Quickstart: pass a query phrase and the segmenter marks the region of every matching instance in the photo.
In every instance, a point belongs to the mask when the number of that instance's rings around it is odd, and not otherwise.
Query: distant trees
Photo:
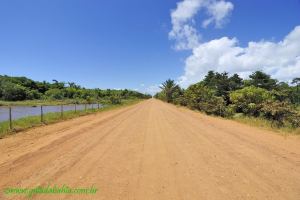
[[[155,97],[167,102],[189,107],[210,114],[229,117],[238,113],[253,117],[261,117],[269,120],[278,126],[285,126],[300,127],[300,115],[297,109],[300,99],[300,78],[295,78],[292,82],[293,86],[283,82],[279,82],[264,72],[258,71],[251,74],[248,79],[244,80],[237,74],[230,76],[227,72],[221,73],[209,71],[203,80],[195,84],[191,85],[185,90],[176,85],[175,81],[169,79],[161,85],[162,91],[156,94]]]
[[[52,84],[45,81],[42,82],[34,81],[25,77],[17,77],[1,76],[0,74],[0,99],[8,101],[17,101],[37,99],[48,99],[55,100],[72,99],[75,101],[83,100],[87,102],[92,102],[99,101],[100,99],[115,103],[119,103],[121,99],[136,98],[149,98],[152,96],[129,90],[116,90],[86,89],[81,87],[73,82],[68,82],[66,85],[64,82],[60,82],[54,79]]]

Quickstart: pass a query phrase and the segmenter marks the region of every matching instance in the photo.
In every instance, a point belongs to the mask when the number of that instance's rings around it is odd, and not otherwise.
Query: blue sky
[[[220,0],[194,0],[174,1],[150,0],[146,1],[138,0],[119,1],[113,0],[108,1],[92,0],[0,0],[0,74],[16,76],[26,76],[36,80],[50,80],[72,81],[89,88],[129,88],[147,92],[155,90],[158,84],[169,78],[175,79],[184,86],[199,80],[208,69],[248,74],[251,70],[260,68],[268,72],[274,73],[275,77],[288,81],[290,77],[277,76],[286,65],[291,73],[299,69],[298,62],[294,57],[300,57],[300,53],[296,50],[292,53],[293,57],[286,58],[286,54],[278,53],[278,57],[289,62],[279,64],[281,68],[276,68],[268,63],[260,62],[245,64],[253,55],[249,55],[245,52],[253,51],[260,55],[268,42],[278,47],[278,52],[289,51],[296,48],[291,44],[299,42],[298,31],[293,29],[300,24],[300,0],[229,0],[220,6],[233,5],[222,10],[225,14],[217,21],[218,15],[210,9]],[[193,8],[195,13],[179,25],[187,25],[196,30],[198,42],[187,48],[176,49],[177,42],[186,42],[192,36],[184,34],[184,41],[178,33],[170,38],[170,33],[174,28],[174,18],[171,13],[178,11],[177,19],[183,19],[177,3],[189,3],[194,1],[193,5],[198,8],[184,7],[182,12],[188,12]],[[231,59],[225,64],[213,63],[201,63],[202,58],[223,61],[225,52],[235,52],[236,47],[241,49],[234,57],[226,58]],[[297,36],[285,50],[280,44],[293,30]],[[200,53],[209,49],[215,39],[217,45],[207,58]],[[251,40],[261,47],[252,49],[248,44]],[[213,19],[206,28],[202,24],[205,19]],[[233,67],[237,61],[241,64],[241,69]],[[245,54],[248,58],[239,58],[240,54]],[[220,49],[228,44],[228,49]],[[265,55],[273,55],[268,51]],[[216,27],[219,21],[221,27]],[[219,40],[224,37],[228,39]]]

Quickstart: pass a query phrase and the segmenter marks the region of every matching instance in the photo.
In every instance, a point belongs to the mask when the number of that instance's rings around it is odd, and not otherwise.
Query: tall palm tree
[[[160,87],[165,94],[166,96],[166,100],[168,103],[172,101],[172,95],[175,90],[177,86],[178,85],[176,85],[174,80],[169,79],[167,80],[163,83],[162,82],[162,86],[160,86]]]

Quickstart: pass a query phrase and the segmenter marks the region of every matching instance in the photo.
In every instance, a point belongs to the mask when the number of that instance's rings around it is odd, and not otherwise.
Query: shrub
[[[271,100],[273,99],[271,94],[267,90],[253,86],[249,86],[239,90],[234,91],[230,93],[230,101],[232,102],[236,112],[240,112],[253,116],[258,116],[260,110],[262,106],[261,104],[266,101]]]
[[[35,99],[40,99],[42,95],[41,93],[40,93],[36,90],[26,90],[26,99],[32,100]]]
[[[187,100],[184,96],[180,96],[178,97],[173,100],[174,104],[183,106],[187,106]]]
[[[120,104],[121,102],[121,98],[119,96],[115,95],[114,95],[109,98],[111,99],[109,99],[111,104]]]
[[[278,126],[282,126],[284,125],[284,121],[288,119],[287,118],[291,117],[295,115],[295,113],[292,108],[287,102],[271,101],[267,101],[262,103],[262,107],[261,112],[263,116],[267,119],[272,121],[272,122],[277,124]]]
[[[60,89],[54,88],[56,89],[51,89],[45,92],[47,93],[45,93],[46,97],[47,97],[51,99],[55,99],[60,100],[64,98],[64,94],[62,90]]]
[[[203,84],[201,83],[196,83],[198,84],[191,85],[185,92],[186,103],[190,108],[195,109],[202,111],[203,111],[208,114],[223,115],[224,115],[225,109],[225,102],[223,98],[215,96],[215,90],[209,88]]]
[[[0,88],[3,101],[4,100],[10,101],[25,100],[26,98],[26,88],[20,85],[9,82],[2,82],[1,84],[1,88]]]

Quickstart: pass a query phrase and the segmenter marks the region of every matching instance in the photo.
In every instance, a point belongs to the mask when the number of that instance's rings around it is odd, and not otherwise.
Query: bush
[[[26,93],[26,99],[31,100],[36,99],[40,99],[42,95],[41,93],[40,93],[36,90],[27,90]]]
[[[291,107],[287,102],[272,101],[269,101],[262,103],[262,107],[261,112],[263,116],[267,119],[272,121],[272,122],[277,124],[277,126],[282,126],[284,125],[284,121],[289,117],[291,117],[296,114],[295,113]]]
[[[120,104],[121,102],[121,98],[119,96],[115,95],[114,95],[110,97],[110,103],[113,104]]]
[[[300,126],[300,115],[299,113],[295,113],[287,117],[287,120],[293,128],[299,128]]]
[[[183,106],[187,106],[187,101],[185,97],[184,96],[180,96],[178,97],[173,100],[174,104]]]
[[[27,92],[26,88],[20,85],[9,82],[2,82],[1,85],[1,89],[0,87],[2,98],[3,100],[12,101],[25,100],[26,98],[26,92]]]
[[[234,91],[230,93],[230,100],[232,103],[234,107],[236,112],[240,112],[253,116],[259,116],[262,105],[261,104],[266,101],[271,100],[273,99],[271,94],[267,90],[253,86],[249,86],[239,90]]]
[[[64,94],[62,90],[60,89],[54,88],[56,89],[51,89],[47,91],[46,92],[45,94],[47,98],[53,99],[60,100],[64,98]]]
[[[189,107],[193,109],[197,109],[198,110],[203,111],[208,114],[212,114],[219,115],[223,116],[225,111],[225,102],[223,98],[215,96],[215,90],[209,88],[201,83],[196,83],[198,84],[191,85],[185,92],[185,97],[187,102],[186,102]]]

